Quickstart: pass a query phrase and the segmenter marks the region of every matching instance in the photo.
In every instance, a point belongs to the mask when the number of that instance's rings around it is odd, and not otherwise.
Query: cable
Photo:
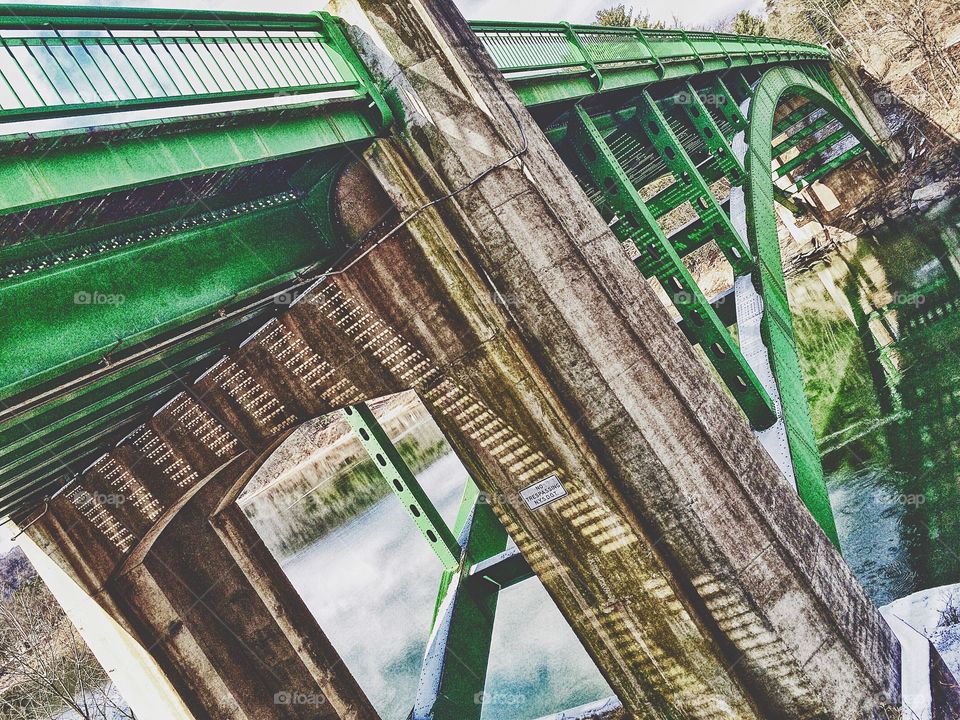
[[[477,56],[471,48],[470,53],[483,72],[484,76],[496,89],[512,117],[520,133],[522,143],[520,148],[513,151],[510,157],[489,167],[460,187],[417,208],[342,268],[336,270],[330,269],[316,276],[317,280],[342,274],[348,271],[386,241],[430,208],[458,196],[467,190],[475,186],[492,173],[525,155],[529,149],[529,142],[522,122],[513,106],[497,85],[490,73],[483,58]],[[364,240],[357,244],[362,244]]]

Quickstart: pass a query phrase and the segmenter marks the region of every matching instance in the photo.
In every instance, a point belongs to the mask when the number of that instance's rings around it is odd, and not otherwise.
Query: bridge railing
[[[365,96],[364,79],[360,64],[329,18],[318,15],[282,15],[146,9],[0,5],[0,121],[13,121],[248,100],[322,94],[345,98]]]
[[[590,71],[600,73],[604,69],[627,65],[655,67],[662,70],[671,64],[694,61],[701,64],[708,60],[767,62],[774,58],[829,58],[829,51],[822,47],[793,41],[762,37],[750,37],[721,33],[600,27],[583,25],[474,21],[471,26],[500,69],[509,76],[567,71],[574,72]]]

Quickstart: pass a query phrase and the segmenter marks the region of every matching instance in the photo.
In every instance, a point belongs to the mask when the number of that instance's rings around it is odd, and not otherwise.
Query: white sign
[[[559,479],[556,475],[551,475],[520,491],[520,495],[530,509],[535,509],[550,503],[567,495]]]

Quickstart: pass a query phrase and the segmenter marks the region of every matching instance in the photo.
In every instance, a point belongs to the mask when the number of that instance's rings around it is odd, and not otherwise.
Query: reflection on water
[[[813,420],[818,436],[845,557],[878,605],[923,588],[960,581],[960,492],[958,482],[960,439],[960,285],[957,274],[960,258],[956,250],[960,205],[951,210],[885,229],[874,238],[862,238],[841,247],[824,263],[790,280],[791,301]]]
[[[391,494],[286,560],[276,550],[284,543],[277,537],[264,537],[324,631],[385,720],[405,720],[412,706],[439,585],[441,566],[399,503]],[[536,718],[612,694],[538,580],[530,579],[502,593],[498,609],[486,687],[483,719],[491,720]],[[417,476],[449,525],[453,525],[467,473],[451,452]]]

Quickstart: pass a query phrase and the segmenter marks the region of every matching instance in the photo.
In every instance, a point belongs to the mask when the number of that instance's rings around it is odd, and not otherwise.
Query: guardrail
[[[360,98],[375,92],[364,69],[334,19],[325,14],[295,15],[91,7],[0,5],[0,121],[31,120],[48,117],[69,116],[327,93],[340,98]]]
[[[473,21],[471,26],[500,69],[511,81],[567,74],[589,73],[598,91],[604,88],[604,82],[608,74],[626,69],[649,69],[662,79],[672,66],[694,63],[703,71],[710,63],[719,66],[748,65],[776,60],[830,59],[829,51],[823,47],[789,40],[718,33],[605,27],[584,25]]]

